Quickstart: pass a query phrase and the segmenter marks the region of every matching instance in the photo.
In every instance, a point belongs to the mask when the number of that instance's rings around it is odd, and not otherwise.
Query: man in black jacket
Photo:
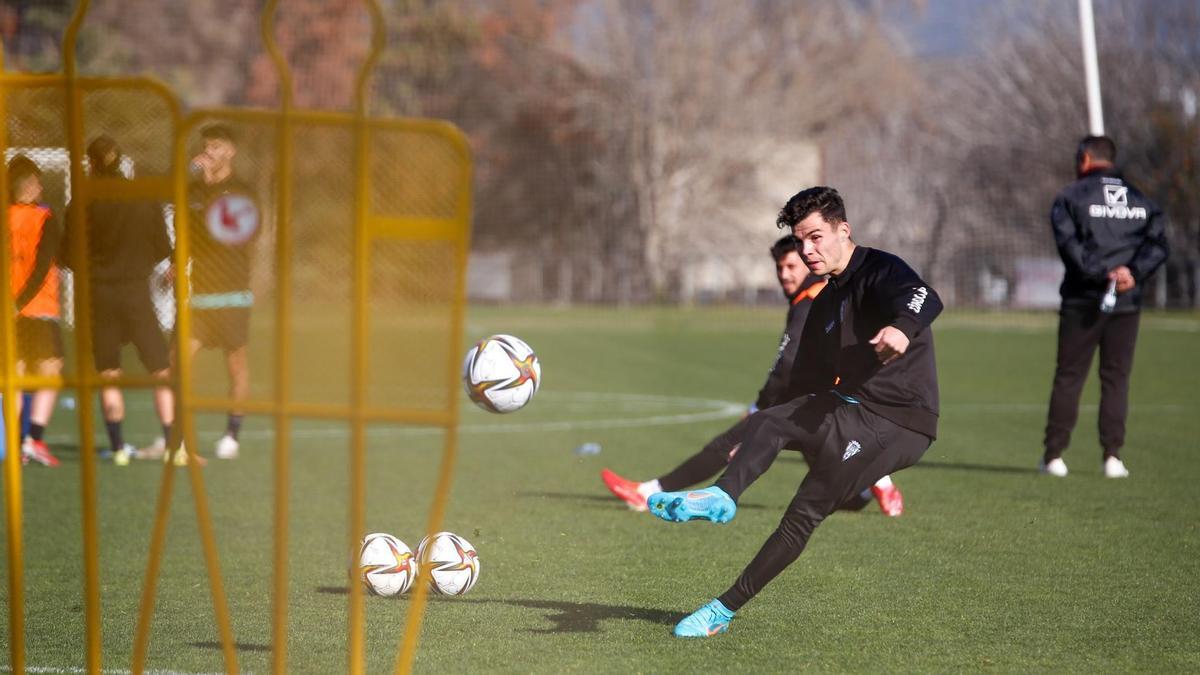
[[[103,379],[114,379],[122,375],[121,350],[124,344],[133,343],[146,370],[165,384],[155,389],[154,401],[165,438],[169,438],[174,416],[174,394],[166,382],[169,374],[169,352],[150,294],[150,276],[155,266],[171,256],[172,250],[160,204],[152,202],[96,199],[88,204],[86,215],[91,286],[92,343],[95,366]],[[121,390],[113,385],[101,388],[102,409],[111,449],[103,454],[121,467],[138,453],[123,437],[124,400]],[[125,180],[119,168],[121,153],[118,144],[108,135],[99,135],[88,145],[87,154],[93,179]]]
[[[1057,360],[1040,469],[1046,474],[1064,478],[1069,471],[1061,456],[1077,420],[1079,400],[1097,345],[1100,351],[1101,403],[1098,417],[1104,476],[1114,479],[1129,476],[1119,453],[1124,443],[1129,383],[1145,282],[1168,257],[1163,211],[1134,187],[1126,183],[1114,166],[1116,151],[1114,142],[1105,136],[1088,136],[1080,142],[1076,153],[1078,177],[1055,198],[1050,217],[1056,244],[1066,269],[1060,291],[1062,298],[1059,326]]]
[[[776,267],[776,277],[789,304],[785,328],[771,369],[753,404],[739,421],[712,439],[699,451],[659,478],[640,482],[625,478],[607,469],[602,470],[601,477],[607,488],[636,511],[647,511],[647,497],[655,493],[676,491],[710,480],[723,470],[738,450],[750,415],[785,401],[798,352],[801,333],[813,301],[827,284],[822,278],[809,272],[800,255],[801,242],[791,233],[775,242],[770,251]],[[903,511],[902,495],[889,476],[884,476],[844,508],[855,510],[864,508],[874,496],[887,516],[900,516]]]
[[[734,517],[741,494],[769,468],[782,448],[799,448],[811,467],[778,526],[730,589],[678,623],[674,632],[679,637],[706,637],[726,630],[733,614],[800,555],[814,529],[830,514],[852,500],[881,477],[915,464],[936,437],[939,403],[933,339],[930,325],[943,308],[938,295],[903,260],[886,252],[855,245],[840,195],[830,187],[814,187],[796,194],[782,210],[778,221],[802,241],[802,259],[813,274],[829,275],[828,285],[814,301],[801,336],[800,350],[806,357],[796,365],[785,402],[751,416],[739,451],[715,485],[700,491],[655,494],[647,500],[651,514],[674,523],[700,519],[723,523]]]

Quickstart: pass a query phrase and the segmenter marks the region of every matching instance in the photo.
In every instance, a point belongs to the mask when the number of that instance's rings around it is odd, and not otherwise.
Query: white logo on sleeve
[[[923,305],[928,295],[928,291],[926,287],[920,287],[914,294],[907,305],[907,308],[914,313],[919,313],[923,307]]]
[[[861,451],[861,446],[859,442],[854,440],[851,440],[846,447],[841,460],[844,462],[857,454]]]

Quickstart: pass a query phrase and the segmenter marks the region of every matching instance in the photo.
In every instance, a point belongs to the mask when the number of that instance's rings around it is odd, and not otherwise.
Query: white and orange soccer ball
[[[537,356],[527,343],[514,336],[499,334],[482,339],[469,350],[463,364],[463,381],[467,394],[472,401],[485,410],[496,413],[509,413],[520,409],[529,403],[540,387],[541,377],[541,367]]]
[[[478,580],[480,569],[479,557],[474,547],[466,540],[460,536],[450,532],[440,532],[424,537],[418,545],[417,557],[430,578],[430,590],[436,593],[446,595],[462,595],[469,591]]]
[[[394,536],[384,533],[372,533],[364,537],[359,554],[359,573],[361,581],[369,592],[381,596],[394,596],[409,590],[418,575],[418,563],[410,548]]]

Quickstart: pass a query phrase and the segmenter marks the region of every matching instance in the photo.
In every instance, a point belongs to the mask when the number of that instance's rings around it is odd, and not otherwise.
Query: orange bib
[[[9,207],[9,220],[12,262],[11,279],[11,292],[14,299],[19,295],[33,271],[44,229],[51,215],[48,208],[30,204],[14,204]],[[20,312],[20,316],[43,318],[58,318],[60,313],[59,292],[59,275],[57,266],[52,264],[38,293]]]

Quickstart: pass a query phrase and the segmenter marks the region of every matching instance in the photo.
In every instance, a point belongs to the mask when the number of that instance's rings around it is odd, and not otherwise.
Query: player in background
[[[43,195],[42,172],[35,162],[19,153],[10,160],[7,167],[10,202],[8,209],[11,255],[11,289],[16,305],[16,375],[23,376],[29,371],[42,376],[58,376],[63,370],[63,347],[60,324],[59,270],[55,262],[59,252],[60,233],[49,208],[39,202]],[[32,398],[29,431],[22,443],[22,462],[34,461],[49,467],[59,466],[59,460],[52,454],[44,440],[45,429],[53,412],[57,394],[57,389],[45,388],[36,390]],[[22,405],[18,398],[18,411]]]
[[[729,589],[675,625],[676,637],[707,637],[726,630],[735,613],[802,553],[814,529],[829,515],[851,501],[881,477],[915,464],[936,437],[939,405],[937,378],[931,324],[943,308],[938,295],[903,260],[887,252],[855,245],[843,202],[835,189],[814,186],[793,196],[780,213],[778,225],[789,227],[802,242],[801,255],[812,274],[829,275],[828,284],[814,301],[800,339],[804,361],[795,365],[786,402],[750,416],[740,449],[714,486],[698,491],[658,493],[648,499],[649,512],[672,523],[700,519],[721,523],[733,519],[742,493],[768,469],[783,448],[799,448],[811,466],[775,531]],[[679,555],[666,566],[673,571],[695,555]]]
[[[640,482],[627,479],[607,469],[602,470],[601,477],[607,488],[636,511],[647,511],[647,498],[654,493],[677,491],[712,479],[721,472],[737,452],[750,417],[756,412],[784,402],[793,368],[797,358],[801,333],[813,301],[827,284],[821,277],[810,273],[799,253],[800,241],[790,234],[778,240],[770,250],[776,269],[777,280],[789,304],[785,326],[774,363],[756,399],[742,419],[715,437],[698,452],[664,475],[652,480]],[[862,509],[874,495],[878,500],[882,511],[889,516],[900,516],[903,511],[902,495],[889,476],[885,476],[841,508],[851,510]]]
[[[146,370],[165,384],[154,390],[154,402],[165,439],[169,438],[174,417],[174,395],[166,382],[169,375],[169,351],[151,298],[149,280],[154,267],[163,260],[170,258],[172,251],[160,204],[143,201],[112,201],[97,199],[87,205],[89,263],[94,361],[102,379],[115,379],[122,375],[120,354],[123,344],[133,343]],[[139,452],[124,440],[123,427],[125,408],[122,391],[113,385],[101,388],[102,410],[111,448],[107,453],[117,466],[125,466]],[[87,154],[93,178],[126,180],[120,169],[121,151],[115,139],[101,134],[88,145]],[[72,240],[69,231],[63,248],[69,251]],[[69,262],[75,258],[68,252],[62,257]]]
[[[1100,354],[1101,397],[1098,420],[1103,472],[1107,478],[1122,478],[1130,475],[1119,454],[1125,440],[1129,385],[1138,330],[1143,284],[1168,257],[1165,218],[1160,208],[1124,180],[1115,166],[1116,148],[1112,140],[1104,136],[1088,136],[1079,143],[1076,154],[1077,180],[1061,190],[1052,207],[1050,218],[1056,245],[1065,266],[1057,348],[1057,360],[1044,439],[1044,451],[1039,469],[1045,474],[1063,478],[1069,473],[1062,456],[1077,420],[1080,396],[1098,346]]]
[[[193,357],[200,348],[220,349],[224,353],[229,381],[229,397],[235,401],[246,400],[249,390],[248,350],[250,315],[254,300],[250,285],[251,268],[254,258],[254,245],[260,231],[257,215],[250,231],[236,230],[237,220],[221,219],[222,197],[239,196],[256,203],[252,186],[235,174],[233,164],[237,151],[237,140],[230,126],[217,123],[201,129],[203,149],[190,161],[196,176],[189,184],[188,193],[190,220],[192,333],[189,347]],[[214,448],[218,459],[235,459],[239,453],[239,435],[244,413],[236,407],[228,412],[226,429]],[[218,238],[209,221],[209,209],[215,209],[218,217],[217,228],[228,228],[233,236]]]

